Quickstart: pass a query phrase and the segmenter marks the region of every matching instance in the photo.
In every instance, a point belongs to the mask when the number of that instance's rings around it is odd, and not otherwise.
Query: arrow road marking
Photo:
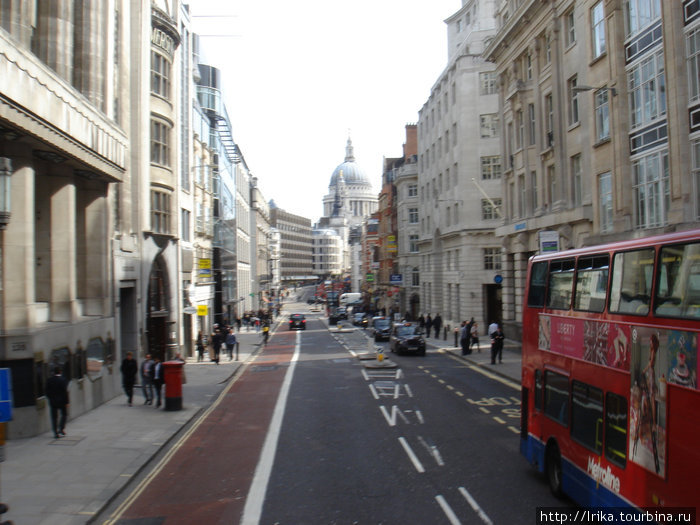
[[[422,464],[413,451],[410,446],[407,442],[404,437],[398,437],[399,441],[402,446],[409,457],[414,466],[419,473],[424,473],[425,470]]]

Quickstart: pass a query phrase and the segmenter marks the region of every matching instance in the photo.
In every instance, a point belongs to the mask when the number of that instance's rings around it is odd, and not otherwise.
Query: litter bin
[[[180,361],[167,361],[163,363],[164,371],[165,393],[165,401],[164,410],[169,411],[182,410],[182,379],[184,362]]]
[[[338,322],[340,317],[335,314],[331,314],[329,317],[329,325],[335,326]]]

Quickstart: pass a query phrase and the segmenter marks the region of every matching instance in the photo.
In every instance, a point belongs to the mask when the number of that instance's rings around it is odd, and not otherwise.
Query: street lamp
[[[10,220],[11,212],[10,213],[11,205],[11,182],[12,166],[11,159],[4,157],[0,157],[0,230],[4,230],[7,226]]]

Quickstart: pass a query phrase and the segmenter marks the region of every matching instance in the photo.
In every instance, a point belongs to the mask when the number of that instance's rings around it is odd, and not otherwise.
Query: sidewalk
[[[208,361],[198,363],[191,357],[185,366],[187,383],[183,385],[183,409],[179,411],[156,410],[153,406],[144,406],[140,388],[135,390],[133,407],[128,407],[123,394],[85,414],[69,420],[66,428],[67,436],[60,439],[53,439],[51,431],[32,438],[7,441],[5,447],[5,460],[0,465],[0,501],[9,505],[9,511],[0,518],[13,521],[16,525],[55,524],[85,524],[125,488],[131,477],[143,469],[159,450],[170,445],[177,433],[215,400],[235,372],[260,348],[261,336],[254,331],[248,332],[244,330],[237,334],[239,345],[239,361],[230,361],[223,355],[220,366]]]
[[[490,347],[490,339],[486,336],[480,336],[480,343],[481,353],[473,348],[471,354],[464,356],[461,355],[461,349],[449,344],[450,343],[449,336],[447,341],[430,338],[426,339],[428,348],[443,351],[473,365],[481,367],[490,372],[520,384],[521,378],[521,346],[519,342],[510,340],[505,340],[502,355],[502,362],[491,366]]]

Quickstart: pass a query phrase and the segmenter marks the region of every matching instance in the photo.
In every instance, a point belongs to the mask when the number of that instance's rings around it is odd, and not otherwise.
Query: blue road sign
[[[8,368],[0,368],[0,422],[12,421],[12,393],[11,370]]]

